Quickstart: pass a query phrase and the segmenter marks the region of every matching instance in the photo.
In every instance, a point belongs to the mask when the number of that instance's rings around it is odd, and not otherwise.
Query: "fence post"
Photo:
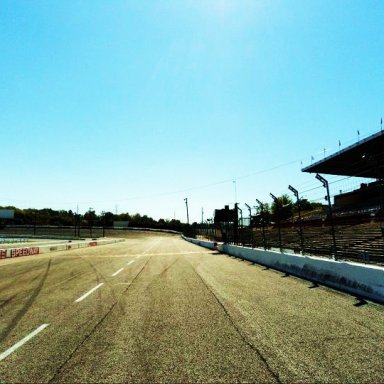
[[[294,194],[297,200],[298,213],[299,219],[299,227],[300,245],[301,252],[303,255],[304,249],[304,243],[303,232],[301,216],[301,211],[299,195],[298,191],[290,185],[288,187]]]
[[[245,206],[248,208],[249,212],[249,227],[251,231],[251,246],[253,249],[253,235],[252,220],[252,216],[251,207],[247,204],[245,202]]]
[[[282,252],[282,240],[281,236],[280,219],[280,211],[279,213],[280,207],[279,202],[277,198],[271,192],[270,195],[274,201],[276,205],[276,215],[278,230],[278,236],[280,252]]]
[[[264,206],[262,202],[257,199],[256,200],[256,201],[259,205],[261,211],[260,211],[262,227],[262,234],[264,250],[268,249],[267,248],[267,246],[265,234],[265,228],[264,211]]]
[[[331,225],[331,231],[333,242],[333,257],[336,261],[337,259],[337,251],[335,234],[335,230],[333,221],[332,208],[330,199],[329,186],[328,181],[320,175],[317,172],[316,176],[316,180],[317,178],[323,185],[326,189],[327,193],[326,199],[328,202],[329,214]]]

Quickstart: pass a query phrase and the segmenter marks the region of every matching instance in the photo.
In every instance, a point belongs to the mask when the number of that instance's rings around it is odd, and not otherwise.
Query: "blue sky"
[[[22,207],[86,210],[90,207],[101,210],[146,214],[153,217],[186,220],[184,198],[188,196],[191,219],[200,221],[202,206],[206,217],[211,217],[214,209],[236,201],[255,206],[255,198],[269,203],[269,192],[278,195],[289,193],[288,184],[292,184],[309,199],[317,199],[324,194],[322,190],[309,191],[320,183],[311,175],[301,173],[301,167],[310,164],[311,156],[317,160],[336,151],[340,140],[343,148],[357,140],[357,130],[362,138],[380,130],[380,119],[384,112],[384,2],[367,0],[301,0],[219,0],[127,1],[103,0],[39,1],[1,0],[0,6],[0,135],[2,154],[0,204]],[[353,189],[361,179],[336,182],[335,189]]]

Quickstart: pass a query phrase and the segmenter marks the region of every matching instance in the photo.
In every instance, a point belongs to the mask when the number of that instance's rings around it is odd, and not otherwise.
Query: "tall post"
[[[276,205],[276,215],[278,230],[278,234],[279,246],[281,253],[282,251],[282,240],[281,236],[280,219],[280,205],[278,200],[277,197],[270,193],[270,195],[274,201]]]
[[[332,209],[330,196],[329,189],[329,185],[327,180],[319,174],[317,172],[316,176],[316,180],[317,178],[323,185],[326,188],[327,194],[325,198],[328,201],[329,215],[331,226],[331,231],[333,243],[333,257],[336,261],[337,259],[337,250],[335,232]]]
[[[298,213],[299,219],[299,227],[300,245],[301,253],[305,252],[304,251],[304,244],[303,231],[301,215],[301,209],[299,195],[298,191],[290,185],[288,187],[294,194],[296,198],[297,202]]]
[[[264,210],[264,206],[262,202],[257,199],[256,200],[260,208],[260,212],[262,225],[262,234],[264,250],[268,249],[267,248],[265,233],[265,227]]]
[[[189,218],[188,203],[188,198],[185,198],[184,200],[186,205],[187,221],[188,226],[189,224]]]

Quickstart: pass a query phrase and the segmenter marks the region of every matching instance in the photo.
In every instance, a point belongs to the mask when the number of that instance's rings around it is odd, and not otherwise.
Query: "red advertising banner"
[[[5,249],[0,249],[0,259],[6,258],[7,256],[7,250]]]
[[[23,248],[11,249],[11,257],[27,256],[39,254],[39,247],[30,247],[28,248]]]

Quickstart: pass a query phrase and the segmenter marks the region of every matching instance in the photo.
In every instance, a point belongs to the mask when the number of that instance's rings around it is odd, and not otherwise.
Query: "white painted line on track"
[[[115,277],[116,276],[124,270],[124,268],[122,268],[120,269],[111,275],[113,277]]]
[[[82,296],[76,300],[74,301],[76,302],[80,302],[86,298],[88,296],[101,287],[104,283],[101,283],[99,284],[95,287],[93,288]]]
[[[31,339],[47,327],[50,325],[48,324],[42,324],[42,325],[21,340],[15,344],[10,348],[1,354],[0,355],[0,361],[4,360],[4,359],[15,351],[30,340]]]
[[[134,261],[134,260],[131,261],[126,264],[129,265],[135,262]]]

